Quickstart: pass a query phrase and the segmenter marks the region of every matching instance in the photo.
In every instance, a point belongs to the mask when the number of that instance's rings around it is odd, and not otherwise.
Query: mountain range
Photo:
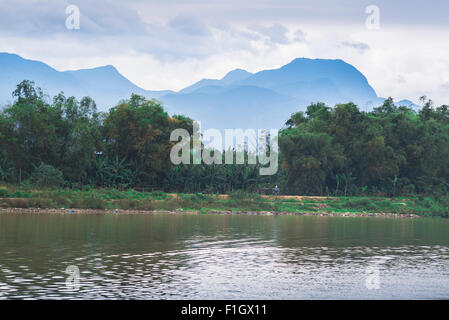
[[[341,60],[316,59],[298,58],[279,68],[252,73],[241,69],[236,69],[228,73],[221,79],[203,79],[177,92],[169,90],[153,91],[143,89],[135,85],[110,65],[95,68],[70,71],[58,71],[43,62],[25,59],[15,54],[0,53],[0,106],[13,102],[12,93],[18,83],[25,79],[32,80],[51,97],[62,91],[68,96],[74,96],[79,99],[85,96],[91,96],[96,102],[99,110],[105,111],[114,106],[121,100],[129,98],[132,93],[159,100],[170,114],[184,114],[196,120],[201,120],[203,128],[215,128],[219,129],[230,128],[281,128],[292,113],[303,110],[312,102],[322,101],[331,106],[337,103],[345,103],[351,101],[359,105],[360,109],[368,110],[383,103],[384,98],[378,97],[364,75],[353,66]],[[408,100],[402,100],[396,103],[417,108],[418,106]]]

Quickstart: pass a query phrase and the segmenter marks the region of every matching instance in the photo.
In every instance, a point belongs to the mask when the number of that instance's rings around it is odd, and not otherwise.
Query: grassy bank
[[[111,189],[86,189],[82,190],[66,189],[55,189],[41,190],[30,188],[20,188],[13,186],[0,187],[0,207],[5,208],[41,208],[48,209],[52,208],[89,209],[113,209],[147,211],[198,211],[203,213],[224,211],[231,212],[264,212],[326,214],[390,214],[432,216],[446,216],[447,212],[442,205],[429,197],[385,198],[373,197],[269,197],[241,192],[235,192],[228,195],[184,194],[167,194],[159,191],[151,192],[140,192],[132,190],[122,191]]]

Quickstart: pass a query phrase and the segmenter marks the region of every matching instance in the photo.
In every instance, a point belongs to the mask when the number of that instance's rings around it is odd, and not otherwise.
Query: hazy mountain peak
[[[111,72],[115,72],[119,73],[119,71],[112,65],[104,65],[106,66],[102,66],[95,68],[89,69],[92,70],[99,70]]]
[[[90,68],[81,69],[73,70],[68,70],[64,72],[71,73],[87,73],[85,72],[91,73],[95,73],[99,72],[104,73],[115,73],[119,74],[119,71],[112,65],[104,65],[106,66],[102,66]]]
[[[18,55],[13,53],[4,52],[0,52],[0,61],[23,61],[27,60]]]
[[[214,91],[218,87],[225,87],[237,82],[242,81],[250,77],[253,74],[241,69],[234,69],[226,74],[221,80],[215,79],[203,79],[179,91],[179,93],[184,94],[191,93],[201,89],[202,92],[204,92],[203,88],[208,87],[215,87]]]
[[[246,79],[252,75],[253,74],[245,70],[237,68],[227,73],[221,80],[223,82],[227,84],[229,84],[233,82],[240,81]]]

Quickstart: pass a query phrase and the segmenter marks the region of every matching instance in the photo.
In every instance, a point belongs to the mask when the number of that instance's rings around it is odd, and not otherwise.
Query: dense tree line
[[[53,98],[52,103],[47,103],[44,94],[29,81],[22,81],[14,92],[15,103],[3,109],[0,114],[0,180],[11,183],[20,183],[24,181],[44,181],[49,180],[44,176],[61,177],[59,184],[74,186],[84,185],[125,188],[146,185],[161,185],[166,172],[170,170],[169,152],[173,143],[169,141],[171,131],[177,128],[192,129],[192,120],[182,116],[169,116],[158,102],[134,95],[129,99],[121,102],[107,113],[99,113],[93,100],[87,97],[78,102],[74,97],[67,98],[61,93]]]
[[[352,103],[336,105],[334,109],[322,103],[311,104],[306,111],[293,114],[279,134],[280,158],[281,167],[275,176],[259,176],[260,165],[173,165],[168,157],[175,142],[170,141],[170,133],[178,127],[192,132],[193,122],[189,117],[179,115],[169,116],[159,102],[134,95],[104,113],[98,112],[94,101],[86,96],[80,101],[60,93],[50,101],[31,81],[22,81],[14,92],[14,103],[3,108],[0,113],[0,180],[7,183],[26,183],[79,188],[83,186],[117,188],[124,189],[128,188],[151,187],[173,192],[199,192],[222,193],[238,190],[259,191],[277,184],[281,186],[281,193],[327,195],[383,194],[388,195],[447,193],[449,174],[449,106],[434,107],[431,101],[423,99],[423,108],[418,112],[406,107],[397,107],[390,98],[381,106],[370,112],[362,112]]]
[[[286,123],[287,127],[280,134],[280,147],[284,161],[282,165],[285,171],[286,183],[289,192],[301,194],[345,195],[364,194],[382,194],[391,195],[421,193],[428,194],[439,192],[446,193],[449,185],[449,107],[445,105],[435,108],[430,100],[423,99],[424,107],[418,112],[403,106],[397,107],[391,98],[386,100],[383,105],[370,112],[361,112],[354,103],[340,104],[331,108],[322,103],[311,104],[305,112],[297,112]]]
[[[66,186],[78,188],[82,186],[117,188],[153,188],[179,192],[227,192],[238,189],[255,191],[271,179],[259,176],[259,165],[187,165],[174,166],[169,158],[171,148],[176,142],[170,141],[170,134],[174,129],[181,128],[188,130],[192,134],[193,122],[190,118],[180,115],[169,116],[159,102],[134,95],[128,100],[124,100],[106,113],[99,113],[93,100],[87,97],[78,102],[74,97],[66,98],[62,92],[55,97],[51,103],[40,89],[35,87],[33,82],[24,81],[17,86],[13,94],[15,101],[13,105],[5,107],[0,113],[0,181],[14,184],[19,183]]]

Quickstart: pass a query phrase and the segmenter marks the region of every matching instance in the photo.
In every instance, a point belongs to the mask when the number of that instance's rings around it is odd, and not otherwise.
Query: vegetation
[[[87,96],[80,101],[60,93],[49,102],[47,96],[30,81],[22,81],[13,93],[14,103],[3,108],[0,113],[0,181],[10,187],[20,186],[13,194],[0,188],[0,197],[6,207],[17,198],[25,205],[49,206],[96,207],[100,208],[114,206],[134,208],[168,206],[179,208],[198,207],[198,203],[205,207],[229,208],[238,203],[246,208],[274,210],[291,208],[286,202],[266,201],[253,195],[271,189],[274,184],[279,184],[282,194],[317,195],[342,199],[325,203],[334,210],[349,210],[353,206],[367,210],[400,210],[389,201],[367,201],[365,197],[406,197],[414,200],[413,208],[424,214],[448,215],[449,210],[449,107],[445,105],[438,107],[433,106],[432,101],[422,97],[423,108],[418,112],[404,106],[396,107],[390,97],[382,106],[370,112],[361,111],[354,103],[340,104],[332,108],[322,103],[316,103],[309,106],[306,111],[293,114],[279,134],[281,168],[274,176],[260,176],[260,164],[226,165],[173,165],[169,159],[170,151],[175,142],[170,141],[170,133],[177,127],[193,132],[193,120],[183,115],[168,116],[160,102],[133,95],[105,113],[98,112],[94,101]],[[207,195],[219,193],[232,195],[225,204]],[[179,198],[168,199],[165,192],[181,193]],[[133,190],[159,190],[159,194],[139,193]],[[49,190],[22,193],[37,187]],[[308,204],[303,203],[294,207],[311,208]],[[119,198],[104,198],[116,192]],[[126,194],[139,195],[134,199]],[[165,204],[156,204],[163,199]]]
[[[371,197],[308,197],[290,198],[266,196],[240,191],[236,191],[226,196],[215,194],[205,194],[201,193],[189,194],[168,194],[160,191],[148,192],[140,192],[132,190],[121,191],[114,189],[91,189],[87,187],[82,190],[76,189],[51,189],[37,190],[30,186],[18,188],[12,185],[0,187],[0,206],[6,208],[59,208],[71,209],[75,208],[84,209],[117,209],[147,211],[171,211],[175,210],[209,212],[219,211],[236,212],[268,212],[305,213],[340,214],[344,213],[361,214],[413,214],[429,216],[444,216],[441,204],[430,197],[385,198]]]
[[[192,133],[194,123],[190,118],[180,115],[169,116],[159,102],[134,95],[128,100],[122,101],[107,113],[98,113],[94,102],[88,96],[79,102],[73,97],[67,98],[61,93],[48,103],[44,94],[29,81],[22,81],[13,94],[16,99],[14,104],[3,109],[0,115],[0,182],[16,184],[29,183],[40,185],[57,186],[65,185],[71,188],[79,188],[83,186],[114,188],[122,190],[131,188],[146,189],[151,188],[174,192],[188,192],[223,193],[241,189],[255,192],[273,183],[276,177],[259,176],[260,165],[210,165],[202,164],[193,166],[183,165],[174,167],[169,158],[170,151],[175,142],[170,141],[170,133],[177,128],[183,128]],[[59,170],[63,176],[56,174],[54,170]],[[53,177],[44,178],[45,172]],[[59,175],[56,182],[54,174]]]
[[[287,122],[287,128],[281,131],[279,141],[283,159],[282,166],[285,172],[286,182],[283,186],[287,192],[297,194],[315,194],[339,196],[356,195],[369,195],[390,196],[419,194],[436,195],[448,194],[449,180],[449,107],[445,105],[434,109],[431,101],[423,98],[424,106],[418,113],[406,107],[396,107],[390,97],[381,107],[376,108],[371,112],[362,112],[352,103],[338,105],[333,109],[321,103],[310,105],[305,113],[301,112],[294,114]]]

